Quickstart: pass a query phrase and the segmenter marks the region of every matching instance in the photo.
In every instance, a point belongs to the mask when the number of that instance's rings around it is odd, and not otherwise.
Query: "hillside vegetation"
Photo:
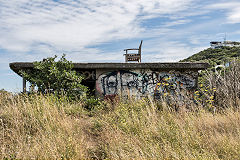
[[[215,49],[209,48],[199,52],[185,59],[180,61],[181,62],[197,62],[195,61],[202,62],[207,62],[211,65],[213,66],[227,63],[228,62],[237,57],[240,57],[240,47],[221,47],[223,48]]]
[[[240,155],[240,113],[239,109],[240,103],[240,64],[231,64],[230,70],[223,75],[207,75],[207,81],[195,92],[194,99],[186,95],[182,101],[175,97],[163,97],[162,101],[155,101],[150,97],[137,100],[131,98],[127,100],[117,99],[114,101],[103,101],[85,100],[70,102],[65,97],[60,98],[53,95],[15,95],[5,92],[0,92],[0,159],[192,159],[210,159],[214,160],[219,159],[239,159]],[[87,109],[86,105],[94,105]]]

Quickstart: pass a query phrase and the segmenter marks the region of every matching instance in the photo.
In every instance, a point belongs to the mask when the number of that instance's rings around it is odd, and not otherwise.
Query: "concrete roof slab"
[[[209,64],[207,63],[201,63],[183,62],[177,62],[173,63],[73,63],[74,65],[74,69],[79,69],[77,70],[84,69],[129,69],[155,69],[172,70],[188,70],[186,69],[195,70],[200,70],[205,69],[209,67]],[[20,70],[29,69],[33,68],[34,66],[33,62],[13,62],[15,63],[10,63],[9,65],[12,70],[18,74]]]

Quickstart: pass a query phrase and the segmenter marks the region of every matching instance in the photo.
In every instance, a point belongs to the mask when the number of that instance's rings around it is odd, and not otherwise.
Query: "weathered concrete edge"
[[[74,63],[74,68],[95,69],[205,69],[209,67],[208,63],[193,63],[180,62],[176,63]]]
[[[207,63],[202,63],[182,62],[176,62],[174,63],[73,63],[74,65],[74,69],[177,69],[175,70],[183,69],[187,69],[200,70],[205,69],[209,67],[209,64]],[[34,67],[33,62],[12,62],[14,63],[10,63],[9,65],[12,70],[18,74],[19,74],[19,70],[22,69],[32,68]]]

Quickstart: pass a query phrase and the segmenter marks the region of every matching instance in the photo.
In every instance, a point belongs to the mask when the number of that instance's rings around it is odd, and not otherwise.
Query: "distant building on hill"
[[[225,46],[232,47],[240,47],[240,42],[232,41],[222,41],[224,42],[218,41],[214,41],[210,42],[210,44],[211,48],[216,49],[216,48],[220,48]]]

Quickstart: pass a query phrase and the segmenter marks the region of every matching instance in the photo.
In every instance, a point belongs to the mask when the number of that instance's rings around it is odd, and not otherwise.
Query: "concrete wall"
[[[85,78],[82,82],[82,84],[87,86],[91,91],[95,90],[95,94],[102,97],[106,96],[119,95],[125,96],[132,95],[140,97],[150,95],[157,97],[161,96],[163,94],[174,94],[182,90],[193,91],[197,86],[198,70],[203,70],[209,67],[209,64],[205,63],[179,62],[175,63],[74,63],[74,70],[84,75]],[[34,65],[32,62],[15,62],[9,64],[10,68],[15,72],[21,76],[20,70],[33,69]]]
[[[175,70],[167,71],[155,70],[145,69],[123,70],[117,70],[103,69],[101,70],[96,70],[96,94],[100,96],[108,96],[119,95],[124,96],[133,95],[139,97],[150,95],[156,97],[158,97],[165,93],[170,94],[174,94],[181,91],[181,90],[186,89],[190,91],[195,89],[197,86],[197,81],[198,75],[197,71],[173,71]]]

